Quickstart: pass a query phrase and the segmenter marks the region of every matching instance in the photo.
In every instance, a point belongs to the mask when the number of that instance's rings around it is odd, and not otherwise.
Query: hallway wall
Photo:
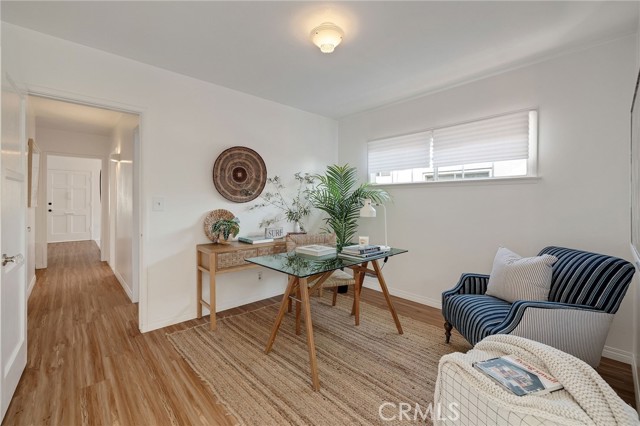
[[[110,201],[111,239],[113,243],[110,252],[110,258],[109,262],[117,278],[132,301],[138,302],[134,289],[133,260],[133,155],[133,133],[139,122],[138,116],[128,114],[123,116],[114,129],[111,138],[110,154],[119,154],[120,162],[111,162],[112,178],[110,182]]]

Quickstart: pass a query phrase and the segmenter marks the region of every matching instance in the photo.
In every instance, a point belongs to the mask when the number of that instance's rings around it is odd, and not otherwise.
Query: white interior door
[[[92,215],[91,202],[91,171],[50,170],[48,172],[48,186],[47,190],[48,206],[48,224],[47,228],[48,242],[82,241],[91,239],[91,219]]]
[[[26,298],[27,288],[24,255],[26,251],[26,192],[24,128],[24,105],[23,98],[4,73],[2,79],[1,121],[0,192],[1,213],[0,228],[0,250],[3,257],[0,276],[0,394],[2,419],[3,419],[27,362],[27,326],[27,303]]]

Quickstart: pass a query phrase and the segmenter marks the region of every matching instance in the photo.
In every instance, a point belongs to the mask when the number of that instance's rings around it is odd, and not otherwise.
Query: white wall
[[[333,120],[160,69],[90,48],[3,23],[2,28],[2,63],[15,79],[30,90],[141,112],[142,245],[140,303],[141,329],[145,331],[193,318],[196,312],[196,291],[195,244],[208,242],[202,231],[203,218],[208,211],[218,208],[229,209],[240,217],[242,233],[256,232],[264,212],[248,212],[248,204],[235,204],[223,199],[213,187],[211,173],[215,158],[226,148],[237,145],[248,146],[262,155],[270,175],[290,176],[297,171],[318,172],[337,160],[337,123]],[[220,275],[218,279],[217,310],[228,308],[279,294],[284,288],[284,277],[275,272],[263,271],[263,281],[257,281],[257,270]],[[165,197],[165,212],[151,212],[151,199],[154,195]]]
[[[47,157],[47,173],[51,170],[78,171],[87,172],[91,172],[91,239],[95,241],[100,246],[101,235],[102,207],[102,203],[100,197],[100,173],[102,166],[102,160],[95,158],[72,157],[52,155],[50,153]]]
[[[61,155],[80,156],[90,158],[99,158],[102,162],[103,177],[102,182],[102,194],[108,194],[108,155],[111,144],[111,140],[108,136],[66,131],[39,126],[36,119],[37,143],[42,152],[41,170],[46,171],[48,167],[47,156],[57,154]],[[40,175],[40,191],[38,195],[38,206],[36,210],[35,244],[36,254],[36,268],[47,268],[47,234],[46,230],[47,210],[47,173],[43,171]],[[100,230],[100,244],[104,251],[109,249],[105,247],[105,233],[109,230],[105,223]],[[102,203],[102,217],[108,217],[108,203]],[[103,252],[103,260],[107,259]]]
[[[109,262],[116,276],[132,301],[137,302],[134,292],[133,281],[133,256],[132,252],[133,242],[133,145],[133,133],[139,122],[138,117],[130,114],[124,114],[114,129],[111,139],[111,153],[121,155],[118,163],[111,162],[112,178],[110,188],[110,196],[111,204],[110,208],[112,244],[111,253]]]
[[[81,155],[91,157],[106,157],[109,151],[111,140],[109,136],[56,129],[40,126],[36,118],[36,126],[38,137],[38,144],[41,150],[56,154]]]
[[[426,96],[346,118],[339,122],[339,161],[357,166],[364,180],[366,173],[366,141],[530,107],[539,107],[539,180],[531,183],[493,184],[461,183],[387,187],[394,200],[388,205],[389,245],[410,249],[409,253],[392,259],[384,269],[392,293],[439,307],[442,291],[453,287],[462,272],[489,273],[497,247],[502,244],[525,256],[534,255],[546,245],[557,245],[601,252],[629,259],[629,127],[629,112],[636,74],[636,36],[631,36],[605,44]],[[607,342],[609,349],[605,355],[630,361],[632,346],[629,331],[633,324],[632,287],[616,317]],[[370,235],[373,241],[382,241],[382,214],[375,220],[362,220],[359,235]]]

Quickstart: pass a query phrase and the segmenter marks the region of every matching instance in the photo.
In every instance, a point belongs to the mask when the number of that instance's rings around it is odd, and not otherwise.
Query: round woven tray
[[[204,220],[204,231],[207,237],[213,242],[218,242],[219,238],[219,235],[213,235],[211,231],[212,225],[217,221],[222,219],[231,220],[236,216],[233,213],[225,209],[217,209],[208,213]]]
[[[264,162],[260,155],[255,151],[246,147],[236,146],[223,151],[216,160],[213,169],[213,181],[216,188],[223,197],[231,201],[239,203],[250,201],[258,197],[264,188],[267,177],[267,170]]]

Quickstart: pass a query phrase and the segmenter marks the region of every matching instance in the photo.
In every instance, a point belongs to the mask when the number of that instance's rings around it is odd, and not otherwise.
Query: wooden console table
[[[286,247],[284,241],[252,245],[233,241],[227,244],[203,244],[197,245],[197,318],[202,318],[202,306],[207,307],[210,311],[210,330],[216,330],[215,299],[215,278],[217,274],[238,271],[258,267],[258,265],[246,262],[245,259],[260,256],[286,252]],[[208,303],[202,299],[203,272],[209,273],[210,301]]]

